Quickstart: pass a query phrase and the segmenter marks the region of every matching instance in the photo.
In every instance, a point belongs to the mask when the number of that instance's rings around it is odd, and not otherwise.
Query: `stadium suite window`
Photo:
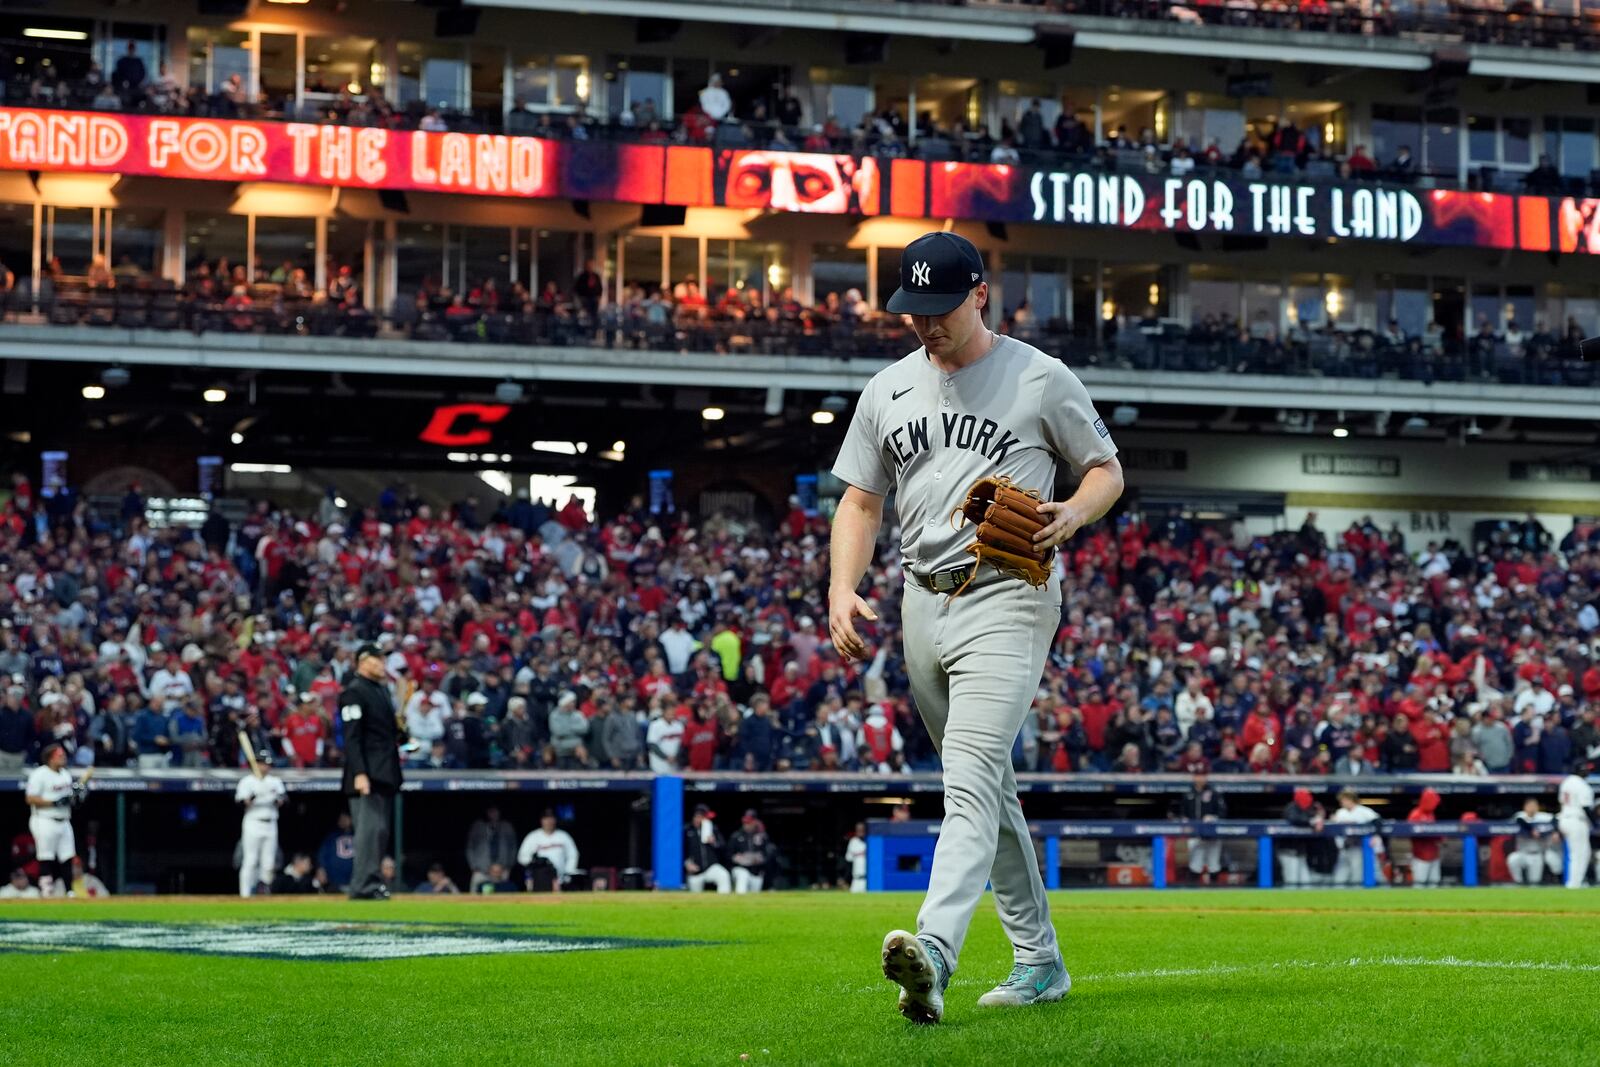
[[[323,253],[326,260],[328,277],[332,277],[342,266],[350,266],[357,278],[364,278],[366,269],[365,257],[367,239],[372,225],[369,221],[347,218],[329,218],[326,227],[326,247]]]
[[[32,204],[10,203],[0,203],[0,268],[0,282],[4,281],[5,271],[13,275],[13,284],[23,284],[31,278],[34,243],[34,208]]]
[[[510,283],[511,235],[509,229],[492,227],[464,227],[452,226],[450,231],[454,284],[459,291],[469,294],[491,280],[502,296],[508,291]]]
[[[812,267],[814,302],[822,305],[832,293],[842,300],[849,290],[856,288],[864,297],[868,289],[867,250],[835,245],[818,245],[814,247]]]
[[[842,129],[852,129],[862,124],[867,115],[873,112],[875,105],[874,94],[865,71],[819,68],[812,68],[810,72],[812,99],[812,113],[817,124],[825,123],[830,115]]]
[[[263,101],[269,109],[287,112],[296,104],[298,90],[299,40],[296,34],[264,33],[259,34],[256,50],[259,64],[259,86]]]
[[[1290,307],[1295,321],[1308,330],[1333,327],[1353,322],[1355,313],[1351,278],[1335,275],[1297,274],[1290,277]]]
[[[1553,333],[1570,333],[1574,329],[1580,331],[1582,336],[1591,336],[1600,331],[1600,291],[1593,285],[1554,283],[1547,290],[1546,310],[1547,314],[1546,325]]]
[[[118,208],[110,212],[109,258],[117,275],[153,275],[159,273],[162,261],[164,211],[156,209],[128,209]]]
[[[196,212],[185,215],[185,263],[187,272],[192,275],[203,262],[217,274],[232,278],[235,267],[243,268],[248,258],[248,218],[241,215],[200,213]]]
[[[1177,134],[1184,137],[1190,146],[1198,153],[1214,142],[1224,155],[1232,154],[1245,137],[1247,120],[1246,111],[1240,100],[1220,94],[1189,92],[1185,98],[1185,108],[1179,113]]]
[[[94,208],[74,208],[50,206],[45,209],[46,228],[44,256],[45,263],[59,262],[61,272],[68,276],[81,276],[86,274],[95,250],[96,219]]]
[[[1502,286],[1480,283],[1473,285],[1470,304],[1471,328],[1476,332],[1485,321],[1498,333],[1514,320],[1522,331],[1531,330],[1535,320],[1536,298],[1534,289],[1530,286]]]
[[[374,75],[381,70],[377,41],[372,38],[345,36],[306,36],[304,44],[305,79],[305,95],[321,98],[335,96],[346,90],[361,93],[381,80]],[[267,55],[264,41],[261,59],[265,65]]]
[[[1588,118],[1547,116],[1544,121],[1545,154],[1551,157],[1563,177],[1588,179],[1595,166],[1596,136],[1594,120]]]
[[[94,49],[95,58],[109,76],[115,69],[117,62],[127,54],[130,42],[134,45],[135,53],[144,63],[147,77],[153,80],[157,75],[159,64],[166,56],[165,44],[166,30],[164,26],[140,23],[112,22],[109,33],[97,36]]]
[[[253,281],[260,283],[282,284],[289,281],[296,270],[303,270],[307,284],[314,283],[316,259],[316,225],[314,219],[255,216]]]
[[[397,224],[394,246],[397,292],[400,298],[409,299],[424,287],[439,287],[444,275],[444,255],[445,225],[436,223],[403,221]]]
[[[1391,318],[1410,337],[1421,337],[1432,317],[1432,298],[1429,280],[1425,275],[1378,275],[1376,289],[1376,324],[1380,330],[1386,328]]]
[[[709,300],[710,296],[702,267],[702,239],[698,237],[672,236],[668,246],[668,261],[669,281],[674,287],[693,279],[700,292]]]
[[[419,42],[402,41],[397,45],[399,101],[402,106],[413,103],[446,111],[460,111],[466,108],[469,88],[467,46],[459,43]]]
[[[534,111],[549,110],[571,111],[587,101],[590,90],[588,60],[585,56],[513,53],[513,100]]]
[[[251,76],[250,32],[223,28],[191,26],[188,31],[189,84],[211,94],[218,93],[235,74],[243,85],[249,85]]]
[[[662,288],[663,280],[663,238],[655,234],[628,234],[622,238],[623,273],[625,284],[636,285],[647,295]]]
[[[468,70],[470,107],[475,120],[493,126],[502,120],[505,107],[506,49],[479,45],[470,48]]]
[[[1468,118],[1468,144],[1469,160],[1474,164],[1499,165],[1511,167],[1526,167],[1532,164],[1532,121],[1526,118],[1473,115]]]
[[[53,78],[65,79],[69,84],[82,78],[95,56],[90,42],[96,24],[86,19],[72,19],[17,15],[0,16],[0,37],[5,43],[4,70],[20,75],[12,89],[26,93],[30,79],[37,74],[47,88],[53,88]],[[26,27],[59,34],[54,37],[23,37]]]
[[[612,115],[628,113],[642,126],[652,118],[663,119],[669,117],[672,94],[668,60],[654,57],[613,57],[608,60],[605,78],[608,88],[607,112]]]
[[[787,248],[782,243],[708,239],[707,252],[708,299],[719,298],[731,289],[742,293],[752,291],[760,294],[764,303],[787,283]]]
[[[1016,131],[1023,115],[1028,111],[1034,99],[1040,100],[1043,125],[1047,131],[1053,128],[1062,109],[1061,94],[1057,86],[1049,83],[1034,83],[1003,80],[996,83],[996,112],[998,120],[1010,131]],[[919,86],[919,112],[923,109]]]

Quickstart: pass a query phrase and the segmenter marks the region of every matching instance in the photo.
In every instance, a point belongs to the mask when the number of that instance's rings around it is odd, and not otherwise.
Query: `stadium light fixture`
[[[233,432],[230,438],[232,444],[236,445],[242,445],[245,439],[243,434],[239,432]]]
[[[835,416],[833,412],[825,410],[817,410],[812,413],[811,420],[815,425],[831,425],[835,420]]]
[[[625,440],[619,439],[612,443],[611,450],[620,453],[626,451],[626,444]]]
[[[89,37],[88,31],[54,28],[28,27],[23,29],[22,34],[24,38],[47,40],[72,41],[87,41]]]
[[[723,408],[715,406],[708,406],[703,408],[701,413],[702,417],[705,421],[719,421],[725,418],[726,413]]]
[[[103,399],[106,394],[106,390],[103,385],[95,384],[87,384],[82,387],[81,393],[84,399],[93,401]]]
[[[202,394],[203,400],[208,403],[222,403],[226,401],[228,395],[225,389],[218,387],[212,387],[204,390]]]

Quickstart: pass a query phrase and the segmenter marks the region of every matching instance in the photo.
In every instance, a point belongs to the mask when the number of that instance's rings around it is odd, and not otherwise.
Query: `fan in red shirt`
[[[1266,744],[1276,759],[1281,741],[1281,724],[1278,718],[1265,703],[1261,703],[1244,722],[1240,738],[1242,751],[1253,752],[1257,744]]]
[[[1358,587],[1350,595],[1350,603],[1344,612],[1343,621],[1344,629],[1352,641],[1361,641],[1371,634],[1379,617],[1379,613],[1376,607],[1368,601],[1366,591]],[[1334,606],[1330,603],[1330,611]]]
[[[685,754],[688,769],[698,771],[709,771],[713,769],[719,738],[718,725],[709,702],[698,703],[694,716],[687,721],[682,741],[682,749]]]
[[[1079,706],[1079,712],[1090,749],[1097,752],[1103,751],[1105,743],[1105,733],[1106,727],[1113,713],[1112,703],[1102,699],[1100,687],[1091,685],[1087,688],[1084,699]]]
[[[283,725],[285,753],[295,768],[314,767],[319,765],[327,734],[326,723],[321,714],[321,697],[309,692],[301,694],[300,703],[288,716]]]
[[[1426,715],[1413,731],[1418,747],[1418,760],[1416,770],[1423,773],[1447,773],[1451,769],[1448,731],[1436,715]]]
[[[1412,837],[1412,860],[1411,865],[1413,886],[1440,885],[1440,838],[1435,836]],[[1408,823],[1424,823],[1437,821],[1435,814],[1440,802],[1440,795],[1431,788],[1424,788],[1418,804],[1407,817]]]

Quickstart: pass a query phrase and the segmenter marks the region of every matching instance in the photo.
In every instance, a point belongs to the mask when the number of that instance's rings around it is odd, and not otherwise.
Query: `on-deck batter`
[[[51,744],[43,751],[41,764],[29,774],[25,787],[25,799],[30,809],[29,830],[35,842],[36,856],[40,864],[40,890],[42,896],[67,895],[72,883],[72,862],[76,855],[75,840],[71,819],[71,810],[77,798],[72,777],[65,769],[68,754],[60,744]]]
[[[286,800],[285,785],[263,765],[260,775],[253,772],[242,778],[236,790],[235,801],[244,806],[241,831],[240,897],[250,897],[259,885],[270,887],[277,874],[278,832],[279,809]]]
[[[868,651],[854,627],[854,616],[877,617],[855,590],[872,556],[885,496],[895,491],[905,578],[903,609],[904,652],[916,705],[943,760],[945,814],[916,935],[893,930],[884,941],[884,973],[901,985],[900,1012],[917,1022],[936,1022],[942,1017],[944,989],[958,962],[968,927],[986,883],[992,883],[998,913],[1015,949],[1012,975],[978,1001],[987,1006],[1059,1000],[1069,987],[1016,786],[1010,752],[1037,689],[1061,612],[1059,578],[1037,588],[984,565],[956,598],[970,573],[972,530],[954,528],[950,519],[972,482],[985,475],[1001,474],[1049,499],[1059,458],[1083,479],[1071,499],[1039,506],[1052,519],[1034,541],[1051,548],[1105,513],[1121,494],[1122,478],[1115,447],[1078,377],[1052,356],[986,329],[981,315],[989,297],[981,255],[971,241],[938,231],[912,241],[901,258],[900,285],[887,310],[908,315],[923,346],[875,375],[862,392],[833,473],[849,485],[834,518],[829,626],[834,645],[848,658],[865,658]]]

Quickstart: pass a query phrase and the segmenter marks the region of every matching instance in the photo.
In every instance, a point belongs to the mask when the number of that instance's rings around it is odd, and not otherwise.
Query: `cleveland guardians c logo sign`
[[[419,435],[419,440],[444,447],[472,446],[486,444],[492,440],[492,433],[486,427],[501,421],[510,411],[509,405],[468,404],[442,405],[436,408],[428,424]]]

